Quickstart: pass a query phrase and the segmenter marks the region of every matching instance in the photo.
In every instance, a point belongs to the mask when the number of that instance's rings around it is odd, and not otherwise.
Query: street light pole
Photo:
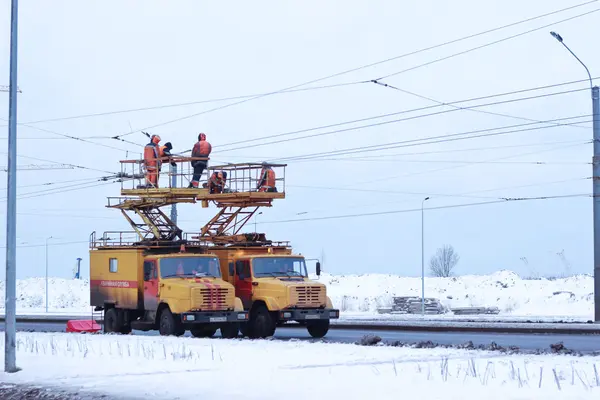
[[[49,299],[48,292],[48,240],[53,238],[52,237],[51,235],[50,237],[46,238],[45,251],[45,280],[45,310],[47,314],[48,312],[48,297]]]
[[[425,269],[424,264],[425,266],[424,259],[424,202],[430,199],[427,197],[423,199],[421,209],[422,213],[422,224],[421,228],[422,234],[421,242],[422,246],[422,253],[421,284],[422,293],[421,298],[421,307],[422,315],[425,315]]]
[[[17,66],[18,0],[11,0],[10,62],[9,101],[9,120],[7,178],[6,255],[5,321],[5,343],[4,372],[13,373],[20,370],[16,365],[16,202],[16,190],[17,122]]]
[[[557,33],[552,30],[551,35],[565,47],[577,60],[585,69],[588,75],[590,84],[592,101],[593,117],[593,175],[592,179],[593,183],[593,221],[594,265],[594,319],[596,323],[600,322],[600,91],[598,86],[593,86],[593,81],[588,68],[563,41],[563,38]]]

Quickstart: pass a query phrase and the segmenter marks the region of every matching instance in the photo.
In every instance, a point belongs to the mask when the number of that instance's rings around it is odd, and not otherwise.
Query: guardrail
[[[390,321],[386,323],[353,323],[331,320],[330,330],[357,330],[366,332],[387,331],[456,332],[532,334],[558,334],[581,335],[600,335],[600,324],[566,323],[517,323],[495,322],[469,322],[455,321],[443,322],[437,321],[433,322],[423,321]],[[75,316],[63,315],[59,316],[55,315],[33,315],[29,316],[17,316],[17,323],[56,324],[78,319],[91,319],[88,317],[80,315]],[[283,325],[277,328],[297,328],[301,325],[293,323]],[[103,324],[103,319],[96,319],[96,323]],[[0,322],[4,322],[4,316],[0,316]]]

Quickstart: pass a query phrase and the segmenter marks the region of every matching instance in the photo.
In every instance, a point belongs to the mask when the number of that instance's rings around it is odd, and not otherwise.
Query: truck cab
[[[264,248],[245,248],[221,250],[212,250],[219,256],[224,278],[235,287],[236,296],[240,298],[245,309],[250,313],[248,322],[241,324],[241,334],[254,338],[263,338],[273,335],[278,325],[294,321],[307,328],[310,335],[314,337],[324,337],[330,328],[330,320],[339,318],[339,310],[333,308],[332,302],[327,295],[325,285],[309,279],[304,256],[291,254],[290,249]]]
[[[234,286],[222,279],[219,259],[213,254],[198,254],[182,252],[154,253],[145,249],[131,248],[129,249],[94,249],[90,250],[91,304],[98,310],[104,310],[104,321],[105,331],[127,333],[134,329],[147,331],[158,330],[161,335],[172,335],[181,336],[189,329],[194,337],[212,337],[219,328],[224,338],[238,337],[240,322],[245,322],[248,318],[248,312],[244,310],[241,300],[236,297]]]

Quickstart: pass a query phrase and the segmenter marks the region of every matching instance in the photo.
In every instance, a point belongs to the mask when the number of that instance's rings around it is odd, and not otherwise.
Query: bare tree
[[[434,277],[449,277],[457,264],[460,258],[451,245],[445,245],[441,248],[438,248],[436,254],[431,258],[429,263],[430,271]]]

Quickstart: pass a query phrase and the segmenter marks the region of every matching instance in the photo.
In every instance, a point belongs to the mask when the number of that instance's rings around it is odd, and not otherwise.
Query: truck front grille
[[[233,290],[226,288],[217,288],[214,287],[210,288],[196,288],[192,289],[192,308],[198,310],[224,310],[233,307]]]
[[[294,295],[292,300],[297,306],[302,307],[318,307],[326,303],[325,297],[326,298],[325,290],[319,286],[299,286],[295,288]]]

